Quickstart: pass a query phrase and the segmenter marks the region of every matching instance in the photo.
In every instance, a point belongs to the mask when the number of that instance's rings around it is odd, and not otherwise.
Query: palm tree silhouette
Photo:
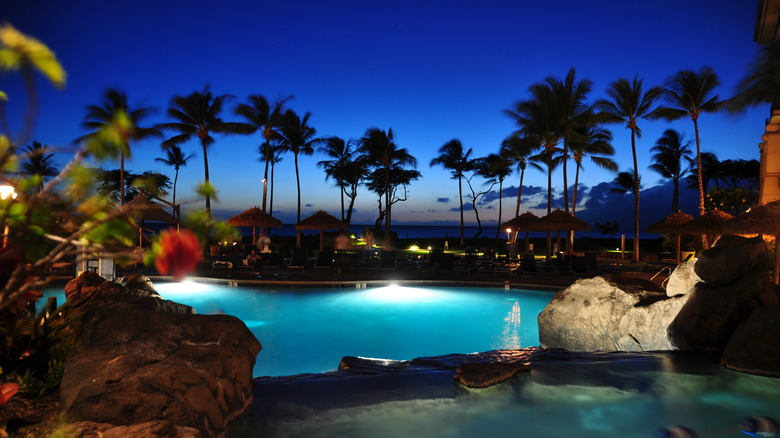
[[[584,169],[583,162],[587,156],[592,162],[601,168],[612,171],[617,171],[617,164],[609,156],[614,155],[614,149],[611,144],[612,136],[610,131],[594,125],[580,127],[575,141],[571,143],[572,158],[576,165],[575,178],[572,201],[572,215],[576,215],[576,206],[578,190],[578,183],[580,170]]]
[[[632,181],[634,185],[633,192],[635,196],[634,211],[634,241],[633,262],[639,262],[639,185],[640,180],[637,168],[636,138],[641,138],[641,130],[638,125],[639,121],[645,119],[656,119],[661,116],[661,110],[653,107],[654,103],[663,94],[663,89],[659,87],[652,87],[644,91],[642,87],[642,80],[635,76],[631,82],[624,78],[619,79],[608,86],[607,93],[609,100],[601,99],[593,106],[598,110],[603,121],[607,123],[624,123],[631,133],[631,145],[634,165]]]
[[[585,100],[592,88],[592,80],[586,79],[575,81],[575,68],[570,68],[565,79],[561,80],[550,77],[545,80],[555,97],[555,101],[560,102],[563,143],[561,158],[563,169],[563,181],[564,211],[569,212],[568,179],[568,173],[567,166],[569,158],[569,146],[577,134],[576,127],[584,123],[586,119],[593,118],[590,106],[586,104]]]
[[[496,241],[498,241],[500,235],[502,220],[502,208],[503,186],[503,182],[507,176],[511,174],[514,163],[509,151],[503,148],[501,148],[498,154],[490,154],[485,158],[488,171],[494,178],[498,180],[499,186],[498,195],[499,205],[499,210],[496,234]]]
[[[341,214],[341,220],[345,221],[344,197],[349,186],[348,177],[349,166],[354,160],[355,151],[351,146],[356,143],[352,140],[345,142],[343,138],[335,137],[326,138],[325,146],[321,146],[318,151],[333,159],[320,161],[316,164],[323,168],[326,174],[326,180],[331,178],[336,182],[336,186],[340,188]]]
[[[173,186],[173,197],[172,201],[173,207],[173,214],[178,217],[180,217],[180,212],[176,204],[176,189],[179,171],[180,167],[185,166],[189,160],[196,156],[192,154],[185,156],[180,147],[176,145],[172,145],[166,150],[167,154],[167,158],[155,158],[155,161],[157,161],[173,167],[175,171],[175,176]]]
[[[178,132],[178,134],[166,140],[161,144],[165,147],[181,144],[196,136],[201,144],[204,162],[204,172],[206,185],[210,183],[207,150],[215,141],[211,133],[249,133],[245,124],[230,122],[224,122],[220,117],[225,101],[233,97],[227,94],[214,96],[210,90],[209,84],[201,91],[196,91],[186,96],[175,96],[170,103],[167,113],[169,117],[177,121],[158,125],[158,128]],[[208,217],[210,217],[210,194],[206,193],[205,205]]]
[[[272,139],[277,135],[283,121],[284,114],[283,109],[283,104],[294,97],[288,96],[276,102],[272,108],[267,99],[261,95],[250,95],[248,98],[249,104],[239,104],[235,110],[235,114],[242,116],[247,120],[246,126],[250,132],[261,131],[264,141],[260,147],[259,151],[262,157],[261,162],[265,163],[263,183],[262,211],[266,212],[266,202],[268,189],[269,165],[273,164],[272,156],[274,152],[273,150]]]
[[[460,211],[460,247],[464,246],[464,216],[462,190],[462,183],[464,176],[464,172],[468,171],[474,168],[474,164],[470,157],[472,150],[471,148],[464,152],[461,142],[457,139],[453,139],[442,146],[439,150],[440,155],[430,161],[430,166],[442,165],[442,167],[451,171],[452,179],[458,180]]]
[[[307,112],[302,119],[292,110],[287,110],[284,115],[284,119],[280,131],[279,147],[281,151],[293,153],[295,166],[297,190],[297,223],[301,223],[301,196],[298,160],[299,154],[310,155],[314,154],[314,147],[324,142],[325,138],[316,138],[316,129],[308,125],[308,121],[312,114]],[[301,246],[301,231],[298,229],[296,244],[297,248]]]
[[[58,175],[58,169],[52,163],[53,154],[48,153],[48,146],[43,146],[37,141],[30,146],[26,146],[24,150],[27,160],[21,163],[21,173],[40,178],[37,185],[37,192],[43,191],[44,181],[46,177],[52,177]]]
[[[719,84],[719,79],[711,67],[703,67],[698,73],[688,69],[681,71],[668,80],[665,86],[665,95],[667,100],[672,107],[664,109],[663,116],[670,120],[679,119],[689,115],[694,124],[696,147],[697,174],[699,195],[699,206],[700,214],[705,214],[704,191],[701,170],[701,158],[700,137],[698,125],[698,119],[701,114],[707,112],[717,112],[724,108],[724,102],[720,101],[718,95],[714,94],[714,90]]]
[[[87,111],[82,126],[93,131],[75,140],[78,142],[98,138],[101,131],[107,126],[113,124],[116,117],[121,113],[126,114],[133,127],[133,131],[123,139],[120,145],[120,205],[125,204],[125,171],[124,167],[125,157],[130,158],[129,142],[152,138],[157,138],[163,136],[157,127],[147,128],[138,126],[140,121],[156,111],[152,108],[143,108],[132,109],[128,104],[127,94],[116,88],[109,88],[104,91],[101,105],[91,105],[87,107]]]
[[[761,46],[759,54],[749,68],[747,74],[737,85],[735,96],[728,102],[728,109],[733,112],[740,112],[751,106],[770,103],[770,111],[776,109],[780,102],[780,55],[780,41],[775,41]]]
[[[502,141],[501,150],[501,154],[507,154],[516,165],[516,170],[519,175],[519,181],[518,194],[516,206],[515,217],[519,216],[525,168],[526,169],[529,163],[529,159],[537,145],[533,141],[529,141],[516,133]]]
[[[680,163],[684,159],[691,161],[689,155],[691,152],[689,148],[690,141],[685,141],[682,133],[672,129],[667,129],[657,141],[655,146],[650,150],[654,153],[652,157],[655,162],[648,167],[655,171],[665,178],[671,179],[673,183],[673,196],[671,212],[678,212],[679,188],[680,179],[687,173]]]
[[[367,159],[371,166],[381,170],[384,175],[384,193],[386,207],[385,212],[385,236],[384,243],[385,247],[390,247],[391,215],[391,172],[396,168],[403,173],[403,166],[408,165],[416,168],[417,160],[404,148],[399,148],[394,141],[393,131],[390,127],[386,132],[377,128],[369,128],[366,132],[360,148],[360,152],[366,155]]]

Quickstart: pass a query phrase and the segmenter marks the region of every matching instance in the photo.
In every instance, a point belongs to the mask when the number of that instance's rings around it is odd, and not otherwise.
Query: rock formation
[[[655,291],[651,285],[640,286],[620,284],[616,278],[599,277],[580,280],[568,288],[559,292],[538,317],[541,345],[577,351],[630,351],[675,350],[724,352],[722,362],[725,366],[754,373],[780,376],[778,316],[778,297],[771,282],[768,256],[762,239],[725,235],[711,248],[701,253],[697,260],[681,264],[670,277],[666,293]]]
[[[645,351],[674,349],[666,336],[666,328],[686,301],[686,296],[667,298],[662,291],[652,290],[653,286],[650,282],[643,285],[631,284],[621,284],[618,280],[606,276],[579,280],[568,288],[558,292],[538,317],[540,344],[544,347],[564,348],[575,351]]]
[[[251,385],[254,362],[261,347],[258,341],[240,320],[228,315],[196,315],[191,307],[160,299],[147,279],[141,278],[128,281],[133,290],[105,280],[89,271],[67,284],[66,291],[69,306],[80,311],[82,320],[79,346],[68,356],[60,389],[63,409],[69,419],[82,422],[80,427],[85,430],[99,431],[103,436],[122,435],[130,426],[165,431],[164,436],[220,436],[225,434],[230,421],[246,410],[252,399]]]

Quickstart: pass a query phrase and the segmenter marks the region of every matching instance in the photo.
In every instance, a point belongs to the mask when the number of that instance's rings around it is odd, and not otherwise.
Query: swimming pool
[[[155,284],[156,289],[164,298],[192,306],[199,314],[222,313],[234,315],[242,320],[262,344],[253,372],[254,377],[315,373],[335,370],[343,356],[355,356],[402,360],[410,360],[416,357],[456,353],[468,353],[503,348],[516,348],[539,345],[537,316],[552,297],[553,293],[518,289],[391,286],[366,288],[349,288],[231,287],[225,285],[184,282]]]

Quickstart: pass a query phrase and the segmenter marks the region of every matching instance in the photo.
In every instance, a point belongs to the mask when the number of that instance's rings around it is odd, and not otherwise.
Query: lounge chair
[[[270,253],[263,254],[263,261],[261,265],[261,273],[270,272],[280,272],[283,262],[283,258],[280,252],[274,252]]]
[[[330,272],[332,268],[333,264],[333,259],[334,253],[330,250],[322,250],[318,255],[317,261],[313,267],[314,272],[323,270]]]
[[[308,261],[308,250],[305,248],[295,248],[291,262],[287,266],[287,271],[298,271],[303,272],[306,270]]]

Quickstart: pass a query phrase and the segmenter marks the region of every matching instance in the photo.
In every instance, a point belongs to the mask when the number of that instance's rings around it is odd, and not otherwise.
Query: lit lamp
[[[506,231],[508,240],[508,243],[511,243],[511,235],[512,229],[510,228],[508,228],[504,231]]]
[[[0,185],[0,199],[4,200],[9,198],[16,199],[17,195],[13,186],[7,185]],[[9,229],[7,223],[4,228],[3,241],[3,247],[6,247],[8,242]]]

